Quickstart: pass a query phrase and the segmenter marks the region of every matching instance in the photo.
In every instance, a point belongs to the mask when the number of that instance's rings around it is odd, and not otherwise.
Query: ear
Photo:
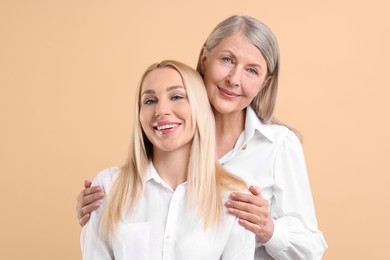
[[[270,74],[264,81],[261,88],[262,89],[269,86],[272,82],[273,78],[272,74],[271,76]]]
[[[207,60],[207,51],[205,46],[203,46],[201,50],[200,56],[199,57],[199,61],[200,71],[202,75],[203,76],[204,76],[206,60]]]

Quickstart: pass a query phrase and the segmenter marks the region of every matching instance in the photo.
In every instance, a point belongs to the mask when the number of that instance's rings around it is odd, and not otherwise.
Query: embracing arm
[[[274,220],[275,226],[274,234],[270,241],[264,244],[268,254],[277,259],[289,259],[293,258],[306,259],[321,259],[327,247],[327,245],[321,232],[318,227],[305,161],[301,145],[297,137],[291,131],[282,144],[275,161],[275,181],[273,198],[271,202],[271,216]]]
[[[243,194],[235,194],[228,203],[229,211],[240,218],[240,224],[255,233],[259,246],[263,245],[267,253],[275,259],[308,259],[312,260],[321,259],[324,252],[327,246],[322,234],[318,227],[303,154],[302,148],[299,141],[295,135],[291,132],[285,139],[281,145],[275,160],[274,174],[275,182],[273,189],[273,195],[269,206],[265,199],[262,198],[261,194],[256,195],[256,189],[250,188],[253,195]]]

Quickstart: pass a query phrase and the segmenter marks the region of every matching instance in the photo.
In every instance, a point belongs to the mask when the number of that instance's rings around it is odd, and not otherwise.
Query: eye
[[[254,69],[252,68],[247,69],[248,72],[253,75],[258,75],[258,72]]]
[[[182,99],[185,97],[183,95],[175,94],[171,97],[171,101],[172,99],[173,101]]]
[[[143,103],[145,105],[150,105],[158,102],[157,101],[155,98],[148,98],[144,100]]]
[[[222,60],[223,61],[227,63],[232,63],[232,59],[229,57],[223,57]]]

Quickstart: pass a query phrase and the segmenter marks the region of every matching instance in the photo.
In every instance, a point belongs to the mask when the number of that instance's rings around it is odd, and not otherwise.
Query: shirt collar
[[[151,160],[148,166],[145,180],[145,184],[151,180],[172,191],[173,192],[174,192],[170,186],[161,178],[156,169],[152,161]],[[185,182],[181,184],[178,186],[184,185],[185,188],[185,186],[187,182]]]
[[[146,173],[145,183],[152,179],[158,183],[160,183],[160,184],[164,182],[157,172],[152,162],[150,162],[147,169],[147,175]]]
[[[248,106],[246,109],[245,131],[244,133],[245,137],[245,142],[252,138],[255,132],[256,130],[270,141],[273,142],[275,138],[270,128],[270,125],[266,124],[263,123],[259,118],[251,106]]]

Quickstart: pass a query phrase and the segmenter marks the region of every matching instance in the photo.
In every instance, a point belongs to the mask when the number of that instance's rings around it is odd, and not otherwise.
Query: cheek
[[[243,89],[244,95],[247,99],[253,100],[255,97],[259,92],[258,93],[257,88],[246,88],[244,91]]]
[[[147,117],[148,119],[148,111],[146,111],[143,109],[140,110],[139,118],[141,126],[144,131],[147,130],[148,122]]]
[[[204,81],[208,98],[212,99],[217,91],[218,91],[217,86],[218,85],[222,84],[228,74],[225,69],[222,68],[217,66],[213,66],[208,69],[208,70],[204,77]]]
[[[180,106],[179,110],[184,120],[185,119],[187,123],[188,126],[189,124],[192,128],[192,113],[191,108],[189,104],[182,104],[184,105]]]
[[[147,133],[147,128],[145,126],[145,122],[141,119],[143,118],[140,118],[140,122],[141,128],[144,133]]]
[[[229,68],[225,66],[223,66],[213,63],[206,67],[204,79],[205,83],[207,82],[210,83],[214,83],[219,82],[225,79],[229,73]]]
[[[242,85],[246,87],[243,88],[247,96],[254,97],[259,93],[262,87],[262,82],[260,81],[250,81],[245,84]]]

